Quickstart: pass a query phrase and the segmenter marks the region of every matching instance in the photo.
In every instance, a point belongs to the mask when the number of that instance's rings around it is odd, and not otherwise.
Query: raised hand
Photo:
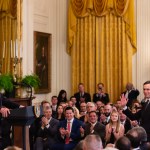
[[[128,100],[123,93],[120,98],[121,102],[121,106],[124,107],[125,107],[128,101]]]

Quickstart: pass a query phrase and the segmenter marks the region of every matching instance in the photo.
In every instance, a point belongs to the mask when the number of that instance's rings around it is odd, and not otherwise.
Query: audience
[[[104,106],[104,114],[101,114],[100,118],[101,122],[105,125],[109,123],[110,117],[110,115],[112,111],[112,106],[109,104],[108,104]]]
[[[124,135],[124,126],[121,124],[119,114],[117,111],[113,110],[110,116],[110,121],[106,126],[106,136],[105,141],[106,139],[106,144],[110,143],[114,144],[117,139]]]
[[[31,125],[29,129],[29,136],[30,146],[30,150],[33,150],[33,146],[37,137],[37,132],[41,125],[40,121],[41,123],[41,117],[38,118],[35,119],[35,120]],[[51,106],[49,102],[45,100],[44,99],[41,103],[41,104],[43,111],[47,109],[51,108]]]
[[[67,102],[67,92],[65,90],[61,90],[58,95],[58,105],[62,102]]]
[[[88,113],[92,111],[96,111],[96,106],[94,102],[88,102],[86,105],[86,110],[87,110],[86,114],[80,117],[80,121],[81,120],[86,123],[87,121],[88,123]]]
[[[56,112],[57,112],[56,115],[55,119],[59,120],[60,121],[64,120],[65,119],[64,110],[62,105],[58,105]]]
[[[80,130],[81,134],[85,136],[85,137],[90,134],[94,134],[99,135],[102,140],[104,146],[105,140],[105,126],[99,122],[98,121],[98,117],[96,111],[92,111],[88,113],[89,117],[89,122],[85,123],[85,125],[84,130],[81,126]]]
[[[109,101],[109,95],[108,94],[104,92],[104,84],[102,83],[98,83],[97,86],[97,94],[96,92],[93,96],[93,102],[97,103],[95,102],[100,101],[106,105]]]
[[[150,81],[146,81],[143,85],[143,89],[144,99],[142,103],[142,107],[139,111],[134,114],[130,111],[126,105],[127,105],[128,101],[124,95],[122,95],[121,100],[121,104],[123,109],[123,113],[124,113],[132,120],[138,120],[140,124],[140,126],[142,126],[145,130],[147,134],[147,141],[149,141],[150,143]]]
[[[61,150],[59,149],[68,150],[72,150],[77,144],[81,139],[80,128],[81,127],[83,126],[83,123],[77,119],[74,118],[74,109],[71,107],[66,107],[65,112],[66,119],[60,122],[58,128],[59,131],[57,135],[58,140],[57,144],[53,145],[53,150]]]
[[[103,148],[102,141],[100,137],[101,136],[95,135],[90,135],[86,136],[84,140],[84,145],[83,143],[84,147],[83,145],[84,148],[82,149],[87,150],[102,150]]]
[[[127,83],[126,86],[126,91],[125,91],[121,94],[124,94],[126,98],[127,100],[128,98],[127,106],[130,107],[131,107],[134,100],[136,100],[138,95],[139,95],[139,91],[136,89],[134,87],[132,83]]]
[[[84,140],[81,140],[76,146],[73,150],[84,150]]]
[[[129,119],[130,118],[126,118],[128,117],[121,111],[123,110],[119,110],[120,120],[121,124],[124,125],[125,133],[124,131],[125,135],[132,127],[131,122]]]
[[[127,137],[123,136],[121,137],[116,141],[115,146],[117,149],[122,150],[131,150],[131,143],[129,139]]]
[[[58,100],[57,96],[52,96],[51,101],[52,115],[55,119],[57,112]]]
[[[116,105],[108,101],[109,97],[108,94],[104,92],[104,86],[102,83],[98,84],[98,90],[93,97],[93,102],[91,102],[90,94],[85,92],[83,82],[78,85],[79,91],[67,101],[67,95],[65,90],[61,90],[59,93],[59,100],[56,96],[52,96],[51,100],[51,104],[47,101],[42,101],[41,105],[43,109],[43,116],[36,119],[30,127],[30,149],[32,150],[34,144],[34,149],[37,150],[47,149],[52,150],[92,150],[106,149],[111,149],[128,150],[132,149],[149,150],[150,145],[147,141],[149,138],[149,126],[145,126],[141,127],[146,120],[148,122],[149,117],[144,117],[141,112],[143,112],[148,116],[149,112],[148,109],[146,110],[147,114],[143,111],[146,106],[146,99],[150,98],[149,92],[145,91],[149,88],[150,80],[143,84],[145,98],[142,102],[142,106],[137,100],[133,99],[133,93],[138,91],[133,88],[133,84],[129,83],[126,85],[127,90],[121,98],[116,101]],[[131,107],[131,111],[136,114],[131,114],[129,109],[126,105]],[[126,99],[126,97],[130,98],[129,105]],[[146,131],[143,127],[146,127]],[[142,116],[137,116],[140,114]]]
[[[131,144],[132,150],[140,150],[140,147],[141,139],[138,134],[137,130],[134,128],[133,128],[127,132],[126,137],[130,140]]]
[[[80,103],[82,102],[86,102],[86,103],[91,101],[91,97],[89,93],[85,92],[84,85],[83,83],[79,83],[78,88],[79,91],[78,92],[74,94],[74,98],[75,96],[77,103],[76,101],[76,106],[79,110],[80,108]]]
[[[46,109],[44,109],[43,112],[44,116],[41,118],[40,127],[37,131],[37,137],[35,143],[35,150],[43,150],[47,149],[51,150],[52,149],[52,145],[56,142],[55,137],[57,133],[57,130],[59,121],[53,118],[52,117],[52,109],[50,108]]]

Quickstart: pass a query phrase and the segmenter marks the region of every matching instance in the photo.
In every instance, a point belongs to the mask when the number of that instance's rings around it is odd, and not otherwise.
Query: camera
[[[102,87],[99,87],[99,90],[102,90]]]

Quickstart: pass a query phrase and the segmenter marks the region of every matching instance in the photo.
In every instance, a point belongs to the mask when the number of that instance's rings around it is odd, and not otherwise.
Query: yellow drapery
[[[72,94],[77,90],[77,86],[79,82],[83,82],[85,84],[86,90],[92,94],[96,91],[96,84],[100,82],[104,82],[106,91],[110,94],[111,101],[114,102],[118,98],[124,87],[127,82],[132,82],[132,56],[135,51],[136,53],[136,39],[134,17],[134,0],[70,0],[68,16],[68,47],[67,52],[71,55],[72,63]]]
[[[4,73],[13,73],[13,58],[15,57],[15,50],[18,49],[20,49],[20,43],[22,35],[22,22],[21,24],[22,18],[21,10],[22,8],[22,0],[0,0],[0,39],[0,54],[1,72]],[[18,40],[17,45],[16,45],[16,40]],[[18,58],[20,54],[17,54],[18,56]],[[19,47],[17,48],[16,46],[17,46]],[[19,50],[17,52],[19,53]]]

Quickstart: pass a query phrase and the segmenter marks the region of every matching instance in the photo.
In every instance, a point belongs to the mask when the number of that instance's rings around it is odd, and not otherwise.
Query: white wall
[[[70,80],[70,56],[66,53],[66,49],[67,27],[67,0],[43,0],[45,1],[37,0],[24,0],[23,10],[24,14],[23,21],[23,31],[24,29],[23,39],[24,47],[23,45],[24,50],[23,67],[23,74],[29,74],[34,71],[33,70],[33,31],[38,31],[52,34],[52,48],[51,57],[52,61],[51,68],[51,93],[45,94],[36,94],[36,99],[32,102],[41,101],[44,99],[50,100],[51,96],[54,95],[58,95],[59,91],[63,88],[67,91],[69,96],[70,96],[70,89],[71,85]]]
[[[148,80],[150,80],[150,8],[150,0],[137,0],[136,3],[137,3],[136,8],[137,6],[137,49],[136,70],[136,75],[134,78],[136,81],[137,87],[140,91],[141,93],[139,99],[142,99],[143,97],[143,83]]]
[[[70,56],[66,54],[67,20],[67,12],[68,0],[24,0],[23,9],[23,47],[24,51],[23,64],[23,74],[30,74],[33,70],[33,31],[37,31],[44,32],[52,34],[52,62],[51,66],[52,70],[51,79],[51,89],[52,89],[51,93],[47,94],[36,95],[36,100],[50,99],[51,95],[58,95],[59,90],[63,88],[68,92],[68,98],[70,95],[70,89],[71,85],[70,78],[71,71],[70,70]],[[136,10],[137,18],[136,16],[137,28],[137,53],[133,57],[133,82],[136,88],[140,90],[141,94],[139,97],[140,100],[143,96],[142,91],[142,85],[145,81],[150,79],[150,58],[149,60],[150,52],[150,18],[150,0],[136,0]]]

